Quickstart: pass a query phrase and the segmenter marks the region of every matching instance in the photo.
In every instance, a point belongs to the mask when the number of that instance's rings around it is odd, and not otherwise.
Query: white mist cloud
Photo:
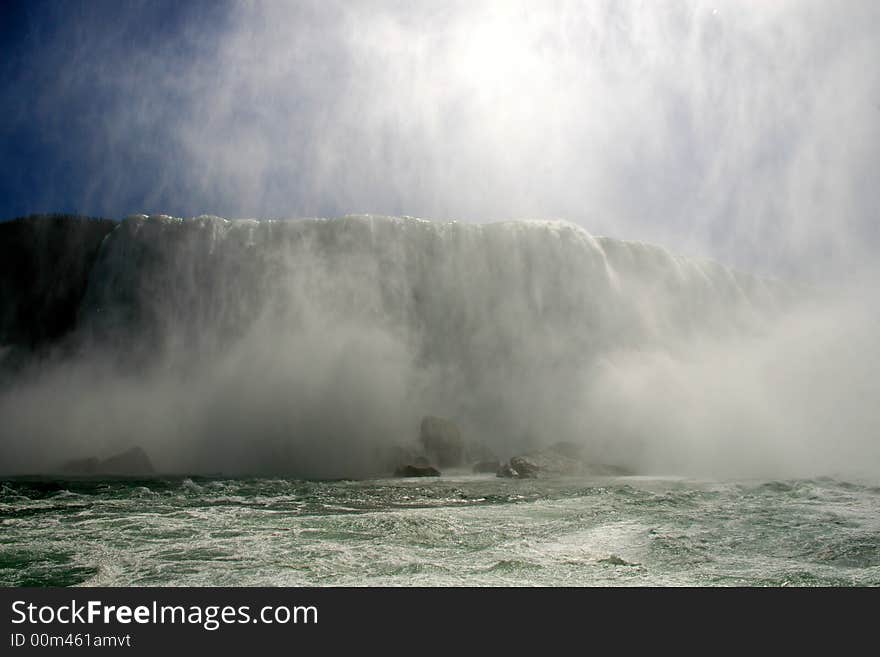
[[[0,464],[11,473],[53,470],[68,458],[111,455],[135,444],[144,447],[162,471],[252,473],[329,477],[388,474],[387,449],[415,445],[419,418],[430,413],[456,419],[470,444],[506,457],[563,440],[580,444],[594,462],[626,465],[638,472],[732,477],[877,476],[880,453],[876,371],[880,363],[880,314],[864,290],[807,290],[735,273],[713,262],[679,258],[658,247],[589,236],[574,225],[549,222],[473,225],[364,217],[293,222],[228,222],[218,219],[133,218],[107,237],[81,309],[76,348],[65,359],[47,359],[21,372],[0,398]]]
[[[358,431],[334,412],[348,403],[372,434],[400,435],[423,410],[416,404],[394,413],[416,376],[423,394],[455,407],[446,380],[457,380],[474,400],[473,417],[508,422],[513,436],[531,422],[549,442],[578,426],[594,426],[598,450],[654,468],[748,472],[826,471],[875,462],[877,419],[872,404],[878,333],[872,253],[880,246],[877,180],[880,173],[880,5],[874,2],[611,2],[235,3],[201,21],[197,10],[167,35],[139,32],[140,13],[114,13],[111,23],[89,5],[35,52],[34,70],[49,77],[33,107],[11,106],[16,121],[37,121],[75,182],[78,210],[118,215],[153,210],[183,215],[292,216],[376,212],[478,222],[521,217],[558,217],[580,223],[592,232],[663,243],[679,252],[712,256],[739,267],[805,279],[822,288],[823,302],[769,327],[761,339],[665,340],[665,349],[609,352],[607,364],[555,380],[553,367],[531,373],[487,362],[485,378],[473,385],[461,371],[424,370],[397,338],[367,324],[275,342],[258,332],[188,386],[171,378],[100,378],[107,387],[86,405],[73,404],[54,383],[24,389],[2,399],[22,434],[41,436],[40,407],[58,402],[58,416],[77,436],[93,430],[99,407],[111,420],[103,425],[111,442],[136,408],[179,409],[181,420],[169,429],[170,415],[150,416],[171,449],[180,435],[224,436],[220,468],[234,454],[247,461],[247,442],[234,443],[241,434],[285,435],[289,428],[269,426],[292,417],[315,430],[309,414],[336,422],[332,435]],[[537,335],[520,343],[526,364],[548,355],[549,334]],[[498,313],[476,332],[491,337],[496,326],[516,327],[521,315]],[[651,275],[627,302],[638,309],[654,304]],[[239,375],[260,381],[246,397],[237,397]],[[46,190],[46,199],[68,199],[64,187]],[[259,422],[240,415],[247,408],[262,410]],[[315,380],[285,375],[290,371],[320,373]],[[90,363],[69,380],[89,381]],[[846,435],[846,449],[835,449],[834,434]],[[380,373],[375,388],[361,371]],[[563,362],[566,342],[550,355]],[[534,267],[553,273],[551,261]],[[272,450],[251,455],[272,459]]]
[[[36,111],[50,133],[62,106],[85,116],[76,128],[57,135],[59,152],[85,161],[77,208],[119,216],[136,211],[171,212],[182,216],[211,212],[225,216],[335,216],[354,211],[480,221],[528,217],[556,217],[578,222],[595,233],[655,241],[687,253],[712,256],[746,268],[818,278],[878,246],[876,178],[880,161],[880,75],[878,71],[880,11],[875,2],[694,2],[454,2],[450,3],[344,2],[234,3],[204,16],[192,9],[166,35],[138,32],[150,5],[105,17],[103,6],[85,6],[34,58],[34,67],[53,76]]]

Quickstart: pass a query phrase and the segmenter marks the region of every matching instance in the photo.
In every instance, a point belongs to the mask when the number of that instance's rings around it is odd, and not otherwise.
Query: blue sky
[[[880,4],[860,1],[578,2],[130,2],[35,1],[2,3],[0,162],[0,218],[57,210],[116,217],[138,212],[239,217],[334,216],[355,211],[472,221],[546,217],[575,221],[594,233],[663,243],[679,252],[712,256],[743,267],[781,272],[813,267],[843,267],[880,247],[878,223],[880,164]]]

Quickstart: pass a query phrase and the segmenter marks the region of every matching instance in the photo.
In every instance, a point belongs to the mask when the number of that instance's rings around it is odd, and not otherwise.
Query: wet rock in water
[[[501,467],[501,463],[497,460],[483,460],[474,464],[472,469],[474,473],[497,473]]]
[[[519,478],[519,473],[514,469],[513,469],[509,463],[505,463],[497,470],[496,475],[497,477],[506,478]]]
[[[576,474],[584,470],[584,462],[579,458],[571,456],[564,452],[557,451],[554,447],[511,458],[511,464],[521,475],[537,477],[539,473],[558,475],[567,475]]]
[[[61,473],[77,475],[121,475],[134,476],[154,474],[155,470],[149,458],[142,448],[136,446],[123,452],[102,460],[95,457],[69,460],[62,465]]]
[[[628,469],[618,466],[603,464],[592,463],[584,456],[582,447],[573,443],[561,442],[546,448],[511,458],[509,464],[502,467],[496,474],[500,477],[523,478],[533,478],[549,476],[595,475],[604,476],[621,476],[633,474]]]
[[[510,461],[510,466],[517,474],[519,478],[536,478],[541,468],[527,457],[513,457]]]
[[[395,476],[400,477],[423,477],[440,476],[440,471],[432,466],[428,465],[423,465],[410,464],[399,467],[395,472]]]
[[[460,431],[456,424],[448,419],[432,416],[425,416],[421,422],[419,439],[430,460],[437,463],[439,467],[454,467],[459,465],[463,462],[464,447]]]
[[[135,446],[133,448],[104,460],[99,465],[99,471],[106,474],[138,475],[153,474],[155,471],[149,458],[142,448]]]
[[[628,567],[637,566],[640,564],[629,562],[616,555],[612,554],[609,557],[597,560],[599,564],[600,563],[618,566],[626,566]]]

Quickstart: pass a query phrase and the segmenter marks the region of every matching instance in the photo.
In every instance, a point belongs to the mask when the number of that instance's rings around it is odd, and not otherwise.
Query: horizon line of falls
[[[0,399],[4,421],[0,443],[6,471],[39,471],[66,457],[108,453],[135,444],[143,446],[161,471],[273,474],[322,478],[378,475],[381,450],[414,442],[420,417],[433,414],[455,419],[467,440],[504,458],[523,450],[562,441],[578,442],[597,461],[626,465],[641,472],[742,474],[792,463],[792,436],[815,419],[783,417],[802,400],[778,392],[794,374],[778,366],[789,339],[780,326],[801,293],[778,282],[739,273],[711,261],[675,257],[660,247],[593,236],[573,224],[546,221],[466,224],[371,216],[281,221],[229,220],[206,216],[189,219],[138,215],[125,219],[103,241],[81,304],[72,354],[35,368]]]

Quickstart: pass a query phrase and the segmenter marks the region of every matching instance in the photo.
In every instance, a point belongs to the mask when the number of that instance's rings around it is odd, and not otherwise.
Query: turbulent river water
[[[140,480],[12,478],[0,483],[0,584],[8,586],[128,585],[431,586],[609,585],[718,586],[880,586],[880,486],[832,479],[715,481],[657,477],[503,480],[490,475],[460,474],[431,479],[392,479],[320,482],[277,478],[158,477]]]

